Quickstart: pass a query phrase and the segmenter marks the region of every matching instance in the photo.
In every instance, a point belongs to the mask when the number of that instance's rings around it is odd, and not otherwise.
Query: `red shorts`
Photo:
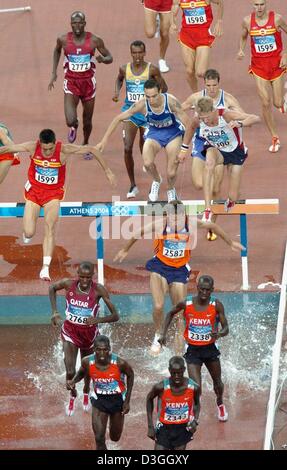
[[[192,30],[188,31],[184,29],[181,30],[178,37],[179,42],[188,47],[195,50],[198,47],[202,46],[206,46],[211,47],[212,44],[215,38],[210,32],[210,30],[206,28],[193,28]]]
[[[43,206],[52,200],[61,200],[64,198],[64,194],[65,194],[64,188],[52,189],[46,190],[48,189],[39,188],[34,186],[30,186],[32,187],[27,191],[26,187],[25,189],[24,196],[26,200],[29,200],[42,207]]]
[[[96,94],[96,80],[94,75],[90,78],[70,78],[64,79],[63,89],[66,94],[71,94],[80,98],[82,102],[90,101],[95,98]]]
[[[268,81],[272,81],[278,78],[283,74],[286,73],[286,69],[279,68],[281,57],[261,58],[251,58],[251,64],[249,68],[249,73]]]
[[[92,325],[88,327],[86,326],[79,326],[67,320],[65,320],[62,326],[61,330],[61,334],[62,340],[64,340],[72,343],[80,349],[83,350],[90,350],[93,348],[93,344],[96,337],[99,333],[98,326],[96,325]]]
[[[156,12],[165,13],[170,12],[172,7],[173,0],[144,0],[144,6],[145,8]]]
[[[20,160],[17,154],[7,153],[8,154],[4,154],[0,155],[0,162],[3,161],[11,161],[12,159],[12,166],[14,165],[18,165],[20,164]]]

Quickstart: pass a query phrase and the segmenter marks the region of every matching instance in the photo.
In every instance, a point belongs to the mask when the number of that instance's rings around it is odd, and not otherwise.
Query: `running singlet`
[[[254,11],[251,15],[250,31],[251,43],[251,53],[252,57],[264,58],[273,57],[279,57],[281,54],[283,48],[281,32],[276,29],[275,22],[275,13],[270,10],[267,23],[263,27],[258,25],[256,22]]]
[[[164,390],[162,396],[158,400],[158,422],[165,424],[181,424],[188,423],[193,415],[194,389],[195,384],[192,379],[188,379],[188,384],[186,389],[179,395],[174,395],[172,392],[169,379],[164,379]]]
[[[126,85],[126,93],[125,104],[132,105],[136,102],[145,97],[144,90],[144,83],[148,80],[149,76],[150,63],[147,64],[145,70],[139,75],[134,75],[131,68],[131,63],[128,63],[126,67],[125,77]]]
[[[90,289],[88,293],[79,293],[78,288],[77,290],[79,280],[75,280],[69,289],[66,294],[66,308],[65,312],[67,321],[75,325],[88,328],[95,327],[98,329],[97,325],[86,325],[88,319],[92,317],[96,317],[99,309],[99,303],[98,296],[96,292],[96,283],[92,282]]]
[[[218,118],[218,125],[211,127],[207,126],[204,122],[200,122],[200,129],[199,136],[205,139],[210,145],[219,149],[225,152],[232,152],[239,146],[243,145],[242,134],[242,129],[237,128],[231,129],[228,124],[224,119],[222,115],[223,110],[220,110]]]
[[[164,98],[164,107],[162,113],[157,113],[153,111],[147,99],[146,102],[146,114],[145,114],[149,128],[160,129],[167,129],[174,126],[183,126],[176,118],[175,114],[170,110],[168,102],[168,93],[161,93]]]
[[[126,389],[124,381],[124,376],[121,372],[118,365],[118,356],[114,354],[111,354],[111,361],[106,370],[102,370],[98,369],[95,363],[95,354],[89,356],[89,375],[93,381],[93,391],[92,396],[96,397],[98,395],[112,395],[123,394]]]
[[[161,237],[154,240],[154,253],[157,258],[165,264],[169,266],[178,268],[184,266],[189,263],[191,251],[188,247],[190,243],[190,235],[186,219],[186,223],[184,228],[178,232],[172,231],[170,227],[166,225],[166,226]]]
[[[64,50],[64,61],[63,65],[65,73],[65,78],[89,78],[93,77],[95,73],[95,69],[94,48],[92,48],[91,43],[92,33],[86,31],[86,35],[84,43],[80,45],[74,43],[73,37],[73,33],[69,32],[67,35],[66,44]]]
[[[216,311],[216,299],[211,298],[208,306],[205,311],[197,311],[194,306],[192,297],[187,297],[186,306],[183,314],[185,319],[186,327],[184,333],[184,337],[187,343],[191,345],[198,346],[205,346],[214,343],[215,339],[211,337],[210,333],[218,331],[218,324],[219,320],[218,315]]]
[[[181,1],[180,6],[183,12],[182,19],[182,29],[188,30],[195,27],[201,26],[205,28],[209,29],[213,20],[213,16],[212,9],[210,4],[203,0],[196,0],[188,2]]]
[[[54,189],[52,190],[63,188],[65,180],[66,165],[61,162],[60,158],[62,143],[58,141],[56,143],[54,153],[48,158],[43,156],[39,140],[37,141],[36,148],[33,156],[30,157],[31,160],[30,165],[28,172],[28,181],[27,185],[30,185],[45,189]]]

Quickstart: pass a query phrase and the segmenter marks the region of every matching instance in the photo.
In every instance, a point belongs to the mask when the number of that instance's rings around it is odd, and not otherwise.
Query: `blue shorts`
[[[195,158],[198,158],[204,161],[206,160],[206,158],[202,153],[204,150],[204,144],[206,143],[205,139],[201,138],[196,133],[193,137],[192,141],[192,145],[191,156]]]
[[[146,119],[144,115],[140,113],[136,113],[128,119],[125,121],[129,122],[129,121],[133,123],[136,127],[146,127],[147,123]],[[129,109],[130,109],[131,105],[125,103],[121,110],[123,112]]]
[[[155,272],[165,278],[168,284],[173,284],[171,283],[177,282],[185,284],[189,281],[189,277],[191,272],[191,267],[187,264],[181,267],[175,267],[169,266],[163,263],[160,259],[155,256],[150,260],[146,264],[146,269],[151,272]]]
[[[226,152],[219,150],[222,155],[224,160],[223,164],[226,165],[230,164],[242,166],[248,156],[248,154],[244,146],[245,145],[241,146],[237,146],[235,150],[231,152]],[[214,147],[208,144],[206,144],[202,153],[205,157],[206,156],[206,152],[208,148],[214,148]]]
[[[183,126],[178,124],[179,125],[175,125],[168,128],[160,128],[148,127],[146,131],[145,130],[144,138],[145,140],[150,139],[154,140],[159,143],[160,147],[166,147],[170,142],[176,138],[176,137],[181,136],[184,134],[184,130]]]

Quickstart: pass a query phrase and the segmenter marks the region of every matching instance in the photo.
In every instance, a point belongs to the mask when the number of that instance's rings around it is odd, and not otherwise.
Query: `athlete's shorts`
[[[11,161],[12,159],[12,165],[10,166],[18,165],[20,164],[20,160],[17,154],[7,153],[8,154],[4,154],[0,155],[0,162],[3,161]]]
[[[192,139],[192,145],[191,156],[197,158],[201,159],[201,160],[205,161],[206,159],[202,153],[205,147],[206,140],[200,137],[196,134],[195,134]]]
[[[200,346],[188,345],[187,351],[184,355],[187,364],[192,364],[201,365],[213,361],[219,361],[220,352],[214,343],[204,346]]]
[[[85,326],[80,326],[73,323],[67,320],[65,320],[62,326],[61,331],[61,336],[63,340],[73,343],[77,347],[81,350],[89,350],[93,348],[93,344],[96,337],[99,333],[98,327],[97,325]]]
[[[144,0],[144,7],[147,9],[157,12],[163,13],[167,13],[171,11],[173,0]]]
[[[26,188],[28,187],[26,182],[25,189],[24,196],[26,200],[29,200],[42,207],[43,206],[49,202],[53,200],[61,200],[64,198],[65,192],[64,188],[53,189],[49,189],[49,190],[36,187],[37,186],[32,186],[27,190]]]
[[[215,36],[213,36],[208,28],[193,28],[188,31],[183,29],[179,32],[178,41],[188,47],[195,50],[197,48],[202,46],[206,46],[211,47],[212,43],[214,42]]]
[[[248,156],[248,154],[245,147],[243,146],[238,146],[234,151],[230,152],[225,152],[221,150],[219,150],[222,155],[224,160],[223,164],[226,165],[230,164],[235,165],[239,165],[239,166],[243,165],[245,161]],[[203,156],[206,157],[206,152],[208,148],[214,148],[214,147],[208,144],[206,144],[202,153]]]
[[[146,119],[144,115],[140,113],[136,113],[124,122],[132,122],[137,128],[143,127],[145,128],[147,123]],[[127,110],[130,109],[131,105],[127,104],[123,104],[125,105],[121,108],[122,113],[123,112]]]
[[[111,395],[103,395],[97,394],[97,398],[93,397],[92,395],[90,399],[92,406],[105,413],[112,415],[116,413],[122,412],[123,406],[123,399],[122,394],[118,393],[119,394]]]
[[[193,433],[186,429],[187,424],[165,424],[159,423],[156,427],[156,434],[155,439],[158,444],[162,446],[166,449],[171,449],[177,448],[186,444],[193,439]]]
[[[155,140],[160,146],[164,148],[165,147],[172,141],[176,138],[183,135],[184,133],[184,127],[181,125],[175,125],[168,128],[160,128],[148,127],[144,134],[144,140],[151,139],[151,140]]]
[[[189,281],[189,277],[191,273],[191,269],[188,263],[181,267],[177,267],[169,266],[165,264],[158,258],[155,256],[146,263],[146,269],[151,272],[155,272],[165,278],[168,284],[173,284],[171,283],[177,282],[185,284]]]
[[[95,98],[96,94],[96,80],[94,76],[90,78],[68,78],[64,80],[63,89],[66,94],[71,94],[79,97],[82,102],[90,101]]]
[[[277,79],[285,73],[286,73],[287,69],[283,69],[279,67],[280,63],[281,57],[261,58],[251,58],[251,64],[249,68],[249,73],[268,81],[272,81]]]

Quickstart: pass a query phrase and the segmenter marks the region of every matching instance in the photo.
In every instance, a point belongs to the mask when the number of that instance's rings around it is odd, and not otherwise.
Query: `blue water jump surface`
[[[248,324],[256,323],[256,319],[272,319],[272,324],[276,320],[279,304],[279,292],[265,293],[251,292],[253,293],[215,293],[214,296],[223,302],[227,317],[234,316],[241,319],[245,318]],[[35,324],[48,324],[50,321],[51,309],[48,296],[0,296],[0,325]],[[111,299],[117,308],[122,322],[131,323],[148,323],[152,322],[152,299],[150,294],[134,294],[132,295],[111,295]],[[65,296],[58,296],[57,301],[58,309],[64,318],[65,302]],[[165,313],[172,307],[168,296],[165,303]]]

